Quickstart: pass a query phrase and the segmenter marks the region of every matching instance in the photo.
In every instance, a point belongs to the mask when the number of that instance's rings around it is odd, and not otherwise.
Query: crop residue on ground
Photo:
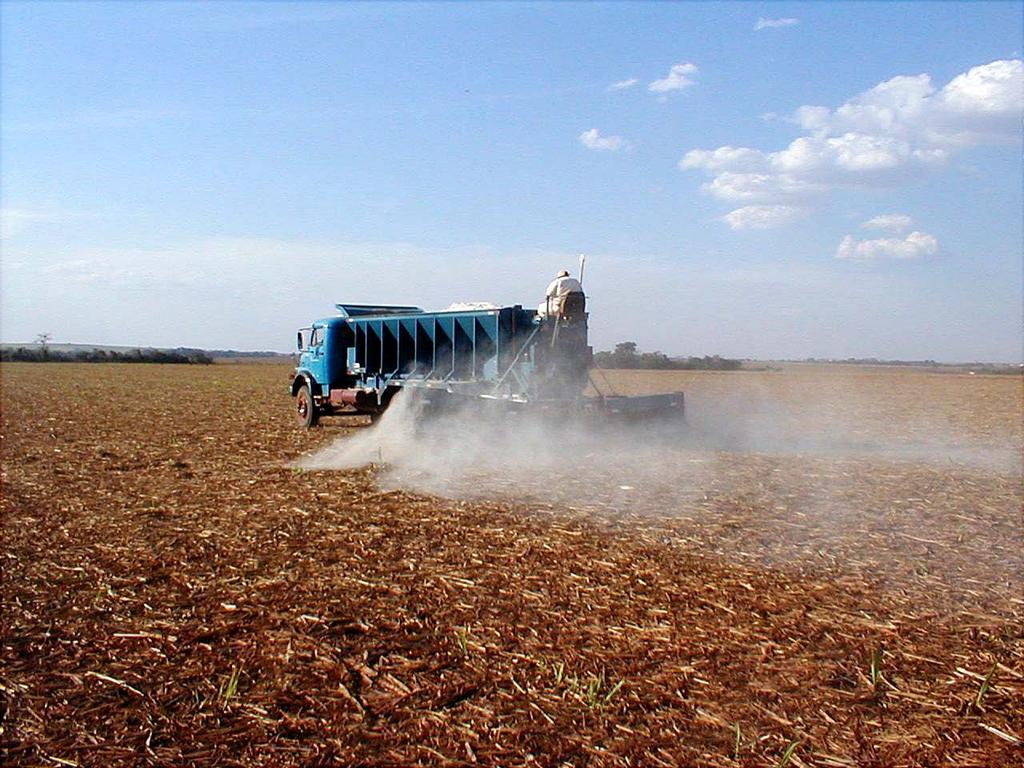
[[[613,386],[634,391],[686,390],[694,410],[717,397],[778,402],[809,397],[852,430],[853,447],[877,444],[881,433],[927,456],[851,450],[757,450],[739,444],[677,448],[675,474],[569,472],[525,492],[513,468],[489,486],[440,488],[437,479],[384,454],[382,466],[325,472],[291,468],[292,461],[369,430],[335,419],[309,434],[292,428],[282,366],[49,366],[3,365],[2,610],[0,614],[0,747],[5,765],[197,765],[749,765],[842,766],[1007,765],[1019,762],[1024,726],[1024,657],[1019,468],[998,458],[1021,447],[1019,378],[860,370],[751,374],[611,374]],[[943,463],[934,452],[951,444],[969,452]]]

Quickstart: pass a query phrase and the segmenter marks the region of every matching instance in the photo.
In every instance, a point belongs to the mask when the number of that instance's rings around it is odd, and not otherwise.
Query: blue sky
[[[1021,356],[1021,191],[1022,9],[1019,3],[472,4],[125,3],[3,3],[0,36],[0,201],[3,212],[0,334],[5,342],[29,340],[42,331],[63,342],[288,349],[296,327],[330,312],[336,300],[413,303],[434,309],[465,299],[536,304],[552,274],[585,251],[594,343],[599,349],[625,339],[673,354],[1019,360]]]

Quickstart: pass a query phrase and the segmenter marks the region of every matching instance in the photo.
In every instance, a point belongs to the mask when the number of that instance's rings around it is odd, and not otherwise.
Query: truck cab
[[[356,334],[350,322],[354,318],[423,313],[418,307],[350,304],[338,304],[338,316],[316,320],[310,326],[297,330],[296,341],[300,357],[291,378],[290,391],[295,400],[295,413],[300,426],[311,427],[317,424],[321,415],[330,415],[339,411],[362,413],[375,417],[384,410],[393,392],[380,391],[380,381],[374,380],[367,381],[362,375],[365,371],[356,358],[354,346]]]
[[[352,342],[352,333],[344,318],[337,317],[318,320],[297,332],[296,342],[300,355],[298,364],[292,375],[291,393],[296,399],[296,412],[300,425],[308,427],[315,426],[321,414],[330,414],[334,409],[330,402],[331,389],[341,390],[353,387],[356,378],[350,374],[347,366],[348,350]]]

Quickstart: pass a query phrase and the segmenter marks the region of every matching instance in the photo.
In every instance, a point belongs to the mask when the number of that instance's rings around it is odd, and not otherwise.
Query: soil
[[[836,423],[856,424],[872,438],[887,430],[915,451],[894,455],[751,450],[718,445],[703,457],[714,469],[689,488],[663,477],[637,502],[593,480],[553,495],[521,494],[497,481],[431,495],[397,484],[383,467],[310,473],[291,468],[294,458],[369,426],[336,418],[307,433],[293,427],[288,366],[4,364],[0,652],[0,758],[5,765],[167,765],[908,766],[1024,764],[1024,585],[1021,465],[971,457],[1020,455],[1020,378],[843,370],[801,374],[686,373],[671,381],[655,374],[615,372],[603,383],[619,391],[686,390],[693,409],[719,392],[821,403]],[[968,452],[943,461],[936,422]]]

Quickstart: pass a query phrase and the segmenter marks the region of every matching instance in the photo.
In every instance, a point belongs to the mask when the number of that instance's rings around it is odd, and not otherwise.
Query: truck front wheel
[[[303,384],[298,391],[295,399],[296,409],[296,421],[298,425],[303,428],[311,428],[317,425],[319,421],[319,412],[313,399],[312,393],[308,384]]]

